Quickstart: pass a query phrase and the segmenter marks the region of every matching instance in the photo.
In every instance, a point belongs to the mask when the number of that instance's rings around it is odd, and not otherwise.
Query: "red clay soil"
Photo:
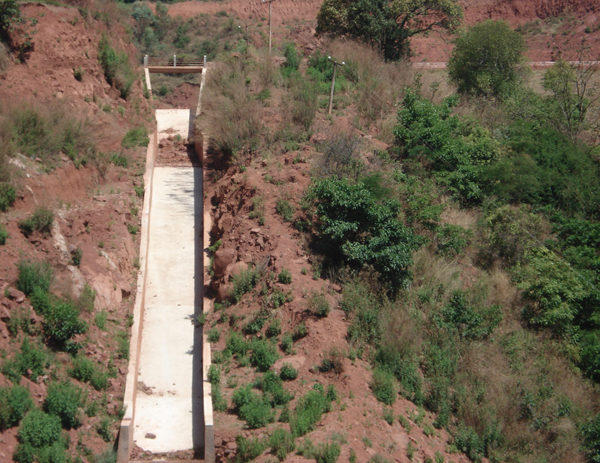
[[[592,57],[600,56],[600,3],[596,0],[458,0],[464,9],[464,25],[468,26],[487,19],[504,19],[513,28],[532,23],[532,32],[525,35],[528,50],[526,56],[529,61],[546,61],[556,59],[562,51],[570,59],[575,59],[573,51],[578,49],[584,39],[591,48],[589,52]],[[306,51],[311,51],[322,43],[315,37],[316,17],[322,0],[279,0],[272,4],[273,38],[275,44],[281,44],[291,36],[298,46]],[[222,2],[183,2],[169,5],[169,13],[173,16],[180,16],[190,18],[202,13],[213,14],[222,10],[235,15],[245,22],[268,21],[268,6],[259,0],[230,0]],[[448,60],[453,46],[452,42],[453,36],[432,33],[427,37],[419,37],[411,40],[414,53],[413,62],[444,62]],[[561,23],[544,27],[543,21],[553,15],[564,19]],[[250,38],[256,46],[265,46],[264,40],[260,35]],[[540,21],[542,25],[534,25],[536,20]],[[263,32],[268,33],[266,26]],[[586,34],[586,27],[590,32]]]
[[[41,332],[41,321],[22,294],[15,289],[18,261],[22,259],[46,260],[53,266],[55,279],[50,291],[56,295],[77,298],[86,283],[97,293],[93,310],[80,313],[90,329],[76,341],[85,341],[81,353],[106,368],[113,363],[117,378],[111,378],[107,391],[96,391],[87,384],[77,384],[83,388],[87,403],[98,403],[98,414],[91,418],[81,412],[82,426],[68,432],[71,439],[71,456],[76,457],[84,448],[92,454],[99,454],[109,446],[95,431],[102,417],[107,416],[113,421],[109,431],[114,441],[118,428],[117,414],[121,408],[128,363],[117,354],[119,333],[129,329],[128,315],[131,311],[135,294],[141,200],[134,190],[134,185],[140,186],[146,149],[138,148],[122,152],[129,160],[129,168],[115,167],[106,161],[92,162],[78,168],[63,154],[55,167],[50,169],[38,159],[30,159],[19,154],[11,161],[19,191],[14,207],[0,216],[10,235],[5,245],[0,247],[0,350],[11,356],[25,336],[22,332],[14,339],[8,331],[9,322],[22,311],[28,312],[34,331]],[[90,121],[89,132],[94,138],[99,152],[121,151],[121,140],[128,128],[144,122],[142,117],[147,117],[148,106],[138,80],[128,101],[119,98],[117,90],[107,84],[97,59],[98,41],[103,31],[109,32],[114,45],[122,44],[125,30],[116,23],[110,28],[90,16],[83,18],[77,9],[38,4],[22,4],[22,15],[37,20],[32,36],[33,48],[22,61],[13,60],[0,75],[0,100],[3,110],[29,103],[37,108],[59,108],[69,114]],[[71,357],[63,352],[52,353],[52,368],[34,383],[24,376],[21,381],[30,389],[37,406],[43,404],[50,379],[66,379]],[[26,239],[16,224],[39,206],[49,207],[54,212],[55,222],[51,237],[34,234]],[[0,432],[0,462],[12,461],[18,427]],[[106,329],[102,330],[94,323],[95,316],[103,310],[107,315]],[[73,250],[82,250],[81,264],[72,266]],[[81,81],[75,79],[73,69],[80,66],[84,71]],[[0,373],[0,386],[10,382]],[[134,52],[130,45],[125,50]]]

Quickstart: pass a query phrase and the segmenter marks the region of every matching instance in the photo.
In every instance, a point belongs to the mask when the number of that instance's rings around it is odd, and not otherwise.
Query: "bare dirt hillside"
[[[462,0],[460,2],[464,9],[464,25],[471,25],[487,19],[503,19],[515,28],[520,27],[524,31],[528,48],[527,57],[530,61],[544,61],[556,59],[561,51],[574,52],[584,39],[592,47],[590,52],[594,57],[600,53],[600,4],[594,0]],[[313,36],[318,10],[322,1],[318,0],[280,0],[272,4],[272,12],[275,43],[282,40],[292,28],[292,36],[296,36],[301,46],[312,48],[321,43]],[[212,14],[222,11],[236,15],[244,21],[268,21],[268,6],[261,1],[230,0],[223,2],[181,2],[169,6],[169,12],[172,16],[193,17],[202,13]],[[413,40],[414,61],[446,62],[452,49],[452,36],[433,33],[426,37],[420,37]],[[257,36],[256,40],[263,42],[266,38]]]
[[[148,125],[149,108],[138,79],[127,101],[120,97],[118,91],[107,83],[98,60],[98,43],[103,33],[109,35],[115,48],[133,54],[135,50],[125,43],[126,32],[109,10],[99,11],[31,3],[21,8],[32,46],[21,56],[15,48],[8,56],[7,66],[0,72],[0,121],[3,127],[18,112],[22,120],[44,121],[58,114],[82,124],[84,137],[94,149],[85,153],[77,153],[75,162],[63,152],[48,162],[35,154],[25,155],[17,147],[7,158],[18,194],[14,206],[0,216],[0,222],[10,233],[5,245],[0,246],[0,346],[3,356],[0,366],[4,373],[6,364],[16,355],[25,339],[41,351],[48,361],[41,376],[27,370],[20,382],[30,390],[37,407],[42,407],[51,382],[67,380],[82,388],[81,425],[69,430],[70,441],[69,454],[89,461],[94,455],[102,453],[116,437],[127,369],[129,314],[133,305],[138,262],[138,245],[145,148],[124,149],[120,144],[127,130],[135,126]],[[72,356],[46,343],[43,334],[43,318],[34,312],[28,300],[16,287],[18,263],[24,260],[49,262],[53,270],[52,295],[80,303],[82,294],[89,296],[79,315],[88,326],[87,333],[76,338],[82,347],[78,354],[111,375],[97,391],[88,384],[69,378]],[[25,236],[17,225],[39,207],[45,207],[55,215],[51,234],[35,233]],[[10,462],[17,445],[17,426],[0,432],[0,462]],[[16,48],[23,42],[21,31],[17,30],[13,38]],[[0,386],[11,385],[9,378],[0,372]],[[118,159],[117,166],[111,160]]]

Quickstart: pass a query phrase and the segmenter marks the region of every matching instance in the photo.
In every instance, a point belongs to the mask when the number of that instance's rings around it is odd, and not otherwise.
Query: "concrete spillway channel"
[[[131,462],[135,459],[134,449],[157,455],[181,453],[208,462],[214,461],[214,438],[210,384],[205,380],[210,359],[210,346],[203,342],[202,327],[195,320],[203,311],[204,263],[205,235],[203,231],[203,170],[198,163],[186,165],[187,156],[182,153],[182,167],[162,166],[160,162],[160,140],[178,135],[185,139],[193,139],[193,114],[188,110],[156,110],[157,128],[148,151],[140,258],[141,268],[132,329],[131,358],[125,395],[126,413],[120,428],[118,459],[119,463]]]

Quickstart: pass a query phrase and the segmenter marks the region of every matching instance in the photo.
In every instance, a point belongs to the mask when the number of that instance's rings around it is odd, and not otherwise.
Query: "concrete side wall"
[[[135,403],[137,392],[137,378],[141,347],[141,331],[143,324],[143,320],[145,301],[145,281],[147,273],[147,260],[149,242],[150,216],[153,174],[158,144],[157,132],[154,132],[150,137],[146,158],[146,168],[144,176],[145,192],[141,221],[140,255],[139,253],[140,270],[138,274],[136,298],[134,306],[133,320],[130,343],[130,357],[124,398],[125,414],[121,422],[117,456],[117,463],[128,463],[133,445],[133,434],[135,415]]]

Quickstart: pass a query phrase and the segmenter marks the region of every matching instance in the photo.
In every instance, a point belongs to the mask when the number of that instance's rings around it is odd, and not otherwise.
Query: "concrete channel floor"
[[[203,448],[202,377],[201,361],[202,349],[201,328],[194,325],[196,315],[201,313],[203,279],[202,272],[203,237],[202,232],[202,168],[155,167],[154,172],[149,231],[148,267],[145,292],[146,296],[135,415],[134,443],[142,449],[157,453]]]

